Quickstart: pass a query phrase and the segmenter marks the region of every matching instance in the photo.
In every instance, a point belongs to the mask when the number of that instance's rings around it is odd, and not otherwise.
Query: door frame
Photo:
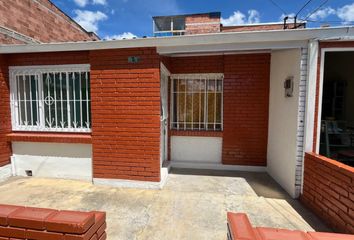
[[[169,103],[168,99],[169,93],[169,79],[171,74],[170,72],[165,65],[161,62],[160,67],[160,96],[161,100],[160,101],[162,107],[162,93],[161,95],[162,87],[162,81],[166,81],[165,91],[166,91],[165,95],[166,99],[166,105],[167,109],[166,114],[166,119],[160,119],[160,126],[164,129],[160,129],[160,135],[161,133],[160,140],[161,141],[160,148],[160,163],[161,169],[163,164],[163,163],[168,160],[168,139],[169,125],[168,121],[169,115]],[[162,122],[163,120],[164,124]]]
[[[317,122],[314,123],[317,125],[317,129],[316,136],[314,136],[316,141],[315,149],[313,149],[314,152],[318,154],[320,149],[320,138],[321,130],[320,132],[321,126],[322,106],[323,94],[324,74],[325,68],[324,70],[325,62],[325,56],[327,52],[354,52],[354,47],[322,47],[324,48],[320,48],[320,69],[319,77],[318,82],[319,80],[318,98],[318,102],[317,109],[318,109],[317,114]]]

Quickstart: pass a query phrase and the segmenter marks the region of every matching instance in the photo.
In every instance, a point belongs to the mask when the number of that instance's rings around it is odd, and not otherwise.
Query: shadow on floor
[[[327,226],[313,213],[307,208],[297,199],[293,199],[274,179],[264,172],[248,172],[234,171],[214,170],[192,169],[182,169],[172,168],[170,172],[174,174],[187,175],[216,176],[241,178],[245,179],[257,195],[260,197],[276,199],[282,199],[288,202],[303,218],[315,231],[328,232],[332,232],[334,231]]]

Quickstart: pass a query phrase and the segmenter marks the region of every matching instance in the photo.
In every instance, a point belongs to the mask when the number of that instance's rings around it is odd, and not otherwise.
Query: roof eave
[[[91,50],[117,49],[126,48],[155,47],[175,47],[182,46],[205,45],[213,45],[239,43],[254,43],[275,42],[298,41],[306,41],[312,39],[326,39],[340,37],[354,37],[354,27],[338,27],[334,28],[299,29],[293,30],[276,30],[264,31],[242,32],[218,33],[214,34],[190,35],[170,37],[148,38],[123,40],[101,41],[75,42],[39,44],[17,45],[7,45],[0,46],[0,54],[23,53],[46,52],[84,51]]]

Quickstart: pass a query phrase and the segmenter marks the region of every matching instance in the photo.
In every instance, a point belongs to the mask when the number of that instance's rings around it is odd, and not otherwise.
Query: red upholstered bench
[[[230,211],[227,215],[228,221],[228,240],[354,240],[354,235],[336,234],[332,233],[312,232],[295,231],[283,229],[268,228],[262,227],[252,227],[252,226],[246,214],[240,213],[230,213]]]

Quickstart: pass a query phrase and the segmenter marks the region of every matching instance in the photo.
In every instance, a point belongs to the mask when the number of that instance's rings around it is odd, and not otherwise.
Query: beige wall
[[[26,170],[31,170],[34,177],[62,178],[67,179],[74,179],[90,181],[92,180],[92,148],[91,144],[78,144],[56,143],[43,143],[21,142],[13,142],[12,145],[13,152],[12,159],[12,163],[15,175],[20,176],[26,176]]]
[[[296,197],[296,190],[295,186],[297,145],[297,124],[298,116],[299,94],[300,66],[301,52],[299,48],[292,50],[285,50],[273,51],[271,57],[270,89],[269,108],[269,129],[268,140],[267,163],[267,168],[268,172],[292,197]],[[283,86],[285,79],[290,76],[294,76],[294,96],[286,99]]]
[[[177,162],[202,163],[206,163],[221,164],[222,148],[222,138],[216,137],[202,137],[180,136],[171,136],[171,160]]]

